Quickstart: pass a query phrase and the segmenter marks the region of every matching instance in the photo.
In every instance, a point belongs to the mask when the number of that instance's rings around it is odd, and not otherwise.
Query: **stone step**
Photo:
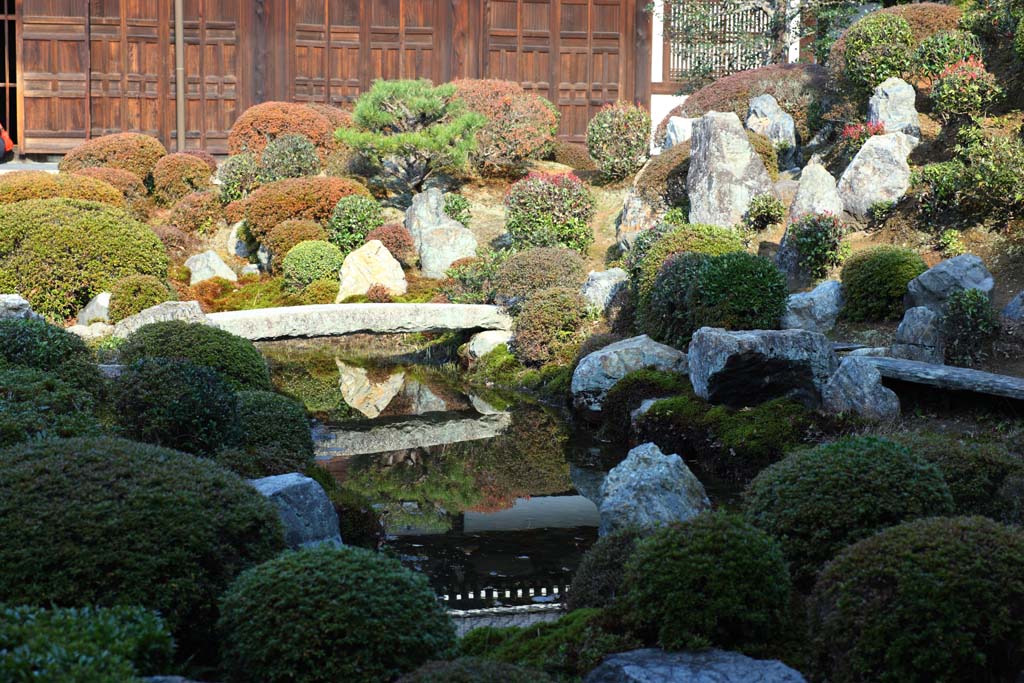
[[[985,372],[971,369],[884,357],[864,356],[863,358],[876,366],[883,378],[887,378],[907,382],[926,385],[949,390],[966,391],[1003,397],[1018,400],[1024,400],[1024,378]]]

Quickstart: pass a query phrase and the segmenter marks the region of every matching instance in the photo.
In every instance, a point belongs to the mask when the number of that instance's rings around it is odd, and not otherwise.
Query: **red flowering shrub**
[[[216,173],[218,166],[216,159],[209,153],[204,150],[188,150],[184,153],[202,160],[209,167],[211,174]]]
[[[57,198],[76,199],[96,201],[123,209],[125,203],[124,198],[118,190],[103,180],[68,174],[55,175],[41,171],[17,171],[0,176],[0,204],[8,204],[31,199],[46,199]]]
[[[167,205],[172,204],[186,195],[195,192],[202,192],[212,188],[212,173],[207,163],[199,157],[186,153],[174,153],[160,159],[153,170],[153,193],[158,202]]]
[[[946,67],[940,74],[931,91],[935,112],[945,119],[981,114],[1003,95],[1003,91],[997,81],[996,76],[986,70],[984,63],[976,57],[972,56]]]
[[[71,173],[87,167],[102,167],[117,168],[130,171],[145,181],[150,178],[157,163],[167,152],[162,143],[155,138],[137,133],[121,133],[94,138],[79,145],[64,157],[59,166],[61,171]]]
[[[203,234],[212,232],[224,217],[224,211],[215,192],[208,191],[206,192],[196,192],[186,195],[176,202],[170,211],[169,222],[176,227],[187,232]]]
[[[274,226],[288,219],[304,219],[326,224],[339,200],[343,197],[355,194],[370,195],[365,187],[350,179],[330,177],[308,177],[282,180],[262,186],[239,203],[251,235],[262,243]]]
[[[366,237],[366,242],[377,240],[381,242],[394,258],[404,265],[409,266],[413,265],[418,257],[412,235],[403,225],[395,223],[382,226],[370,231]]]
[[[855,155],[869,138],[876,135],[881,135],[885,134],[885,127],[883,122],[875,123],[856,123],[844,125],[839,144],[845,156],[851,157]]]
[[[89,167],[75,171],[73,175],[94,178],[106,182],[118,190],[128,202],[133,202],[144,199],[147,195],[147,191],[142,179],[132,172],[121,169],[104,167]]]
[[[542,246],[564,246],[584,253],[593,241],[593,233],[590,225],[595,209],[594,199],[581,180],[572,173],[560,174],[533,173],[512,185],[505,199],[507,214],[506,228],[514,245],[519,248]]]
[[[283,102],[267,102],[249,108],[235,121],[228,138],[229,151],[232,156],[246,151],[258,159],[269,141],[281,136],[294,133],[304,135],[316,145],[322,157],[333,145],[334,124],[319,111],[308,105]]]
[[[636,173],[648,159],[651,118],[647,110],[628,102],[617,102],[605,107],[595,115],[588,125],[587,132],[587,145],[590,156],[595,160],[603,175],[609,179],[618,180]]]

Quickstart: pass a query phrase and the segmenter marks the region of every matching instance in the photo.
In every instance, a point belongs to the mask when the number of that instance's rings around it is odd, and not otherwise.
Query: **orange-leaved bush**
[[[262,243],[273,227],[287,219],[304,219],[326,224],[340,199],[347,196],[358,194],[369,196],[369,192],[359,183],[350,179],[331,177],[307,177],[282,180],[262,186],[240,202],[242,214],[253,237]]]
[[[99,179],[67,174],[55,175],[41,171],[17,171],[0,176],[0,204],[8,204],[31,199],[41,199],[60,198],[96,201],[123,209],[125,203],[124,197],[118,190],[108,183]]]
[[[175,153],[163,157],[156,165],[153,172],[153,192],[156,199],[163,204],[170,205],[190,193],[206,191],[212,188],[212,173],[207,163],[197,156],[185,153]]]
[[[79,145],[66,155],[59,164],[59,169],[63,172],[72,172],[89,167],[102,167],[117,168],[129,171],[146,181],[151,178],[154,169],[158,161],[167,154],[167,150],[159,140],[150,136],[136,133],[119,133],[91,139]]]
[[[285,102],[266,102],[254,106],[245,111],[233,125],[228,138],[229,152],[233,155],[248,152],[258,159],[269,141],[288,134],[301,134],[308,138],[316,145],[322,156],[333,143],[333,133],[336,127],[327,117],[314,108],[301,104]]]

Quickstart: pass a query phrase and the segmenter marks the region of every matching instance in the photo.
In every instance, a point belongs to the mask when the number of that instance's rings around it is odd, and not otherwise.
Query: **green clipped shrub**
[[[295,246],[304,241],[327,241],[327,232],[322,226],[314,221],[306,220],[287,220],[275,226],[264,240],[264,244],[272,255],[277,255],[282,258]]]
[[[962,239],[962,234],[959,230],[953,229],[947,229],[942,231],[938,237],[936,245],[944,259],[953,258],[967,252],[967,248]]]
[[[1024,665],[1024,538],[1019,527],[1007,527],[981,517],[939,518],[910,522],[885,530],[846,549],[822,572],[811,599],[810,617],[813,651],[811,669],[815,679],[841,683],[876,681],[880,683],[928,683],[935,681],[1015,681]]]
[[[477,658],[460,658],[452,661],[430,662],[413,672],[405,675],[398,679],[397,683],[551,683],[552,679],[542,672],[509,664]]]
[[[557,286],[564,286],[568,287],[581,285],[586,278],[586,265],[584,259],[576,252],[568,248],[552,247],[537,247],[514,253],[501,263],[492,280],[495,301],[504,302],[525,298],[539,291]]]
[[[163,157],[157,163],[153,172],[153,194],[155,199],[163,205],[171,205],[187,195],[196,192],[210,191],[212,172],[206,162],[194,155],[183,153],[174,153]]]
[[[829,213],[806,215],[790,227],[786,240],[791,240],[798,258],[798,263],[802,271],[808,274],[813,281],[824,279],[835,268],[841,265],[849,253],[849,245],[843,242],[847,229],[837,216]]]
[[[267,391],[242,391],[237,394],[241,431],[240,446],[222,451],[216,457],[218,462],[247,478],[257,478],[294,472],[301,472],[312,466],[314,453],[309,421],[304,406],[288,396]]]
[[[762,161],[769,176],[773,183],[779,180],[779,166],[778,151],[774,143],[766,136],[747,130],[746,135],[749,142]]]
[[[743,251],[744,247],[741,237],[735,230],[703,224],[685,224],[679,225],[665,224],[641,234],[628,254],[625,264],[632,286],[640,301],[649,294],[662,264],[670,255],[685,252],[694,252],[709,255],[715,255]]]
[[[933,221],[956,215],[960,209],[959,195],[965,170],[964,164],[957,160],[928,164],[912,172],[911,185],[917,198],[920,212],[925,219]]]
[[[360,195],[350,195],[341,199],[334,208],[327,226],[328,241],[340,248],[343,254],[347,254],[363,244],[368,233],[384,224],[381,205],[371,197]]]
[[[971,126],[965,126],[960,129],[961,152],[958,156],[965,162],[959,179],[957,197],[961,213],[976,221],[981,216],[990,217],[1000,222],[1012,221],[1024,215],[1024,197],[1020,192],[1020,179],[1024,173],[1024,140],[1015,134],[983,132],[979,129]],[[1022,231],[1012,229],[1012,222],[1008,237],[1019,243]]]
[[[899,320],[903,313],[903,299],[910,281],[928,269],[918,252],[908,248],[884,245],[854,253],[844,264],[841,275],[846,301],[843,311],[844,318],[855,321]]]
[[[0,370],[0,448],[24,441],[48,438],[93,435],[99,434],[103,429],[96,415],[97,405],[93,396],[80,388],[66,382],[56,374],[31,368],[14,366]]]
[[[315,175],[320,172],[321,160],[316,147],[305,135],[294,133],[278,137],[267,143],[260,158],[259,178],[263,182],[273,182],[278,180]]]
[[[223,448],[236,445],[240,437],[240,425],[236,393],[215,370],[181,359],[143,358],[130,364],[118,379],[114,391],[114,414],[125,435],[139,441],[199,455],[212,455]]]
[[[222,598],[220,628],[223,635],[223,665],[230,681],[258,680],[268,683],[282,681],[373,683],[390,680],[431,660],[441,658],[454,646],[454,627],[423,575],[402,567],[398,561],[361,548],[318,548],[286,553],[242,574]]]
[[[460,193],[449,192],[444,195],[443,202],[443,209],[446,216],[468,227],[472,219],[469,200]]]
[[[665,649],[700,649],[711,647],[746,650],[764,648],[778,635],[789,600],[790,580],[781,549],[776,541],[738,516],[728,513],[708,512],[683,523],[663,527],[639,542],[626,564],[621,604],[626,622],[656,637],[657,643]]]
[[[228,157],[220,166],[216,174],[220,185],[220,197],[222,202],[226,204],[234,201],[241,200],[260,185],[260,166],[255,157],[248,151]]]
[[[140,676],[165,673],[172,662],[174,643],[162,619],[150,610],[132,607],[98,608],[94,607],[41,609],[27,606],[0,607],[0,676],[7,683],[34,683],[40,681],[72,681],[86,683],[119,683],[136,680]]]
[[[507,217],[506,228],[514,246],[518,248],[562,246],[585,253],[594,239],[590,223],[594,216],[595,204],[593,197],[581,180],[572,173],[554,174],[534,172],[512,185],[505,199]]]
[[[570,356],[581,341],[580,329],[586,317],[586,305],[577,288],[558,286],[537,292],[528,298],[516,320],[513,351],[517,359],[527,365],[542,365],[558,359],[571,360]]]
[[[184,359],[216,371],[235,389],[265,390],[270,388],[270,378],[266,363],[262,355],[252,342],[229,332],[207,325],[182,321],[164,321],[146,325],[130,335],[120,350],[121,358],[127,363],[144,358],[159,357]]]
[[[865,17],[853,25],[845,34],[846,48],[843,75],[848,83],[861,92],[869,93],[878,85],[890,77],[902,77],[910,70],[915,42],[911,27],[905,18],[893,14],[875,13]]]
[[[778,329],[788,298],[788,291],[785,277],[772,262],[765,258],[741,251],[709,257],[700,269],[687,294],[687,305],[695,330],[706,326],[737,330]]]
[[[685,391],[690,385],[685,375],[651,368],[644,368],[626,374],[608,391],[601,405],[603,428],[604,434],[616,442],[621,443],[628,441],[630,431],[631,413],[638,408],[644,400],[669,396]]]
[[[948,67],[971,57],[982,57],[982,51],[981,45],[977,35],[970,32],[958,29],[953,29],[938,32],[922,40],[916,50],[914,57],[914,69],[917,74],[926,78],[935,78]]]
[[[945,355],[947,363],[954,365],[971,366],[983,361],[992,353],[992,345],[999,331],[999,316],[988,295],[984,292],[974,289],[954,291],[949,297],[944,307],[943,322],[946,346]]]
[[[635,551],[637,541],[643,537],[638,530],[626,529],[600,537],[585,553],[574,575],[566,603],[567,610],[571,612],[580,609],[609,607],[623,590],[624,575],[623,568]]]
[[[12,365],[23,366],[55,374],[64,382],[87,392],[101,402],[104,398],[105,384],[93,359],[92,354],[82,339],[64,329],[39,320],[21,320],[10,319],[0,321],[0,359]]]
[[[771,193],[757,195],[753,197],[743,218],[743,227],[752,232],[761,232],[772,226],[781,223],[786,217],[786,208],[782,201]]]
[[[590,121],[587,128],[587,147],[590,156],[597,164],[603,176],[612,180],[619,180],[634,174],[643,166],[647,159],[650,147],[651,121],[650,113],[645,109],[628,102],[620,101],[602,108]]]
[[[339,247],[334,244],[327,242],[310,240],[301,242],[292,248],[285,256],[282,263],[282,270],[286,284],[290,289],[299,290],[316,281],[332,278],[337,278],[344,260],[344,255]]]
[[[36,311],[52,319],[62,321],[71,317],[97,294],[108,290],[114,282],[130,275],[143,274],[161,277],[167,273],[168,261],[164,247],[153,231],[122,210],[95,202],[60,199],[26,201],[0,207],[0,281],[11,291],[22,292]]]
[[[109,317],[111,322],[115,323],[151,307],[176,298],[166,282],[152,275],[137,275],[124,278],[116,282],[111,288],[111,295],[109,309]]]
[[[40,606],[135,605],[160,612],[175,636],[185,657],[202,650],[208,652],[217,615],[216,601],[234,576],[246,568],[277,555],[283,548],[283,533],[276,508],[240,478],[213,463],[178,452],[114,438],[44,440],[12,447],[0,453],[4,476],[0,478],[0,550],[0,602]]]
[[[510,256],[511,252],[505,251],[489,251],[477,257],[468,257],[455,261],[446,272],[446,278],[441,284],[441,293],[452,303],[493,303],[495,296],[494,280],[504,260]]]
[[[685,350],[696,328],[688,304],[688,294],[710,257],[704,254],[692,252],[683,252],[670,255],[664,262],[659,270],[649,295],[641,299],[637,307],[637,327],[657,341]]]
[[[750,521],[779,539],[795,579],[806,585],[812,582],[818,570],[841,549],[882,529],[907,520],[953,512],[953,500],[940,471],[922,457],[891,441],[870,437],[848,437],[813,449],[796,452],[766,469],[751,482],[745,494],[745,514]]]

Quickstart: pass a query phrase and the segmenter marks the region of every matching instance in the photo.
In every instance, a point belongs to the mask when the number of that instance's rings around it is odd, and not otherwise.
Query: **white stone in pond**
[[[581,293],[588,306],[604,314],[618,293],[627,285],[628,277],[626,271],[620,268],[612,268],[605,271],[591,271],[581,288]]]
[[[916,93],[912,85],[897,77],[891,77],[876,87],[873,94],[869,100],[867,122],[873,124],[883,124],[885,132],[902,132],[916,139],[921,137],[920,121],[916,106]]]
[[[0,320],[15,319],[32,319],[41,320],[42,316],[34,312],[26,299],[17,294],[0,294]]]
[[[839,368],[823,389],[822,393],[824,410],[834,414],[853,414],[871,420],[888,420],[897,418],[900,413],[900,403],[896,394],[891,390],[883,386],[880,372],[872,362],[864,358],[848,356],[841,361]]]
[[[341,395],[346,404],[370,419],[378,418],[401,390],[405,381],[405,373],[401,372],[389,375],[382,381],[374,380],[366,369],[336,359],[336,364],[339,371]]]
[[[573,374],[571,388],[575,408],[594,414],[599,413],[604,398],[609,390],[628,373],[645,368],[650,368],[683,374],[687,373],[687,355],[675,348],[656,342],[646,335],[642,335],[614,343],[588,355],[581,360]]]
[[[298,473],[290,473],[248,481],[258,492],[275,504],[284,528],[286,545],[293,549],[324,545],[340,547],[342,543],[337,514],[333,505],[321,486],[313,479]]]
[[[950,296],[956,292],[971,289],[979,290],[990,297],[994,287],[994,278],[977,255],[964,254],[939,263],[910,281],[904,302],[907,309],[923,305],[941,314]]]
[[[238,279],[236,274],[221,258],[214,250],[208,251],[195,255],[186,260],[185,265],[189,269],[191,274],[190,285],[194,285],[217,277],[234,282]]]
[[[841,282],[834,280],[828,280],[820,284],[811,291],[789,295],[786,312],[783,317],[781,327],[785,329],[802,329],[825,334],[833,329],[845,302]]]
[[[674,116],[669,118],[666,128],[666,135],[664,144],[662,149],[666,151],[677,145],[690,141],[692,137],[693,123],[699,119],[678,116]]]
[[[843,201],[839,193],[835,179],[824,166],[812,160],[801,172],[797,191],[793,202],[790,207],[790,222],[795,222],[807,215],[818,214],[829,214],[840,216],[844,210]]]
[[[466,346],[466,353],[471,361],[478,360],[500,346],[504,346],[507,348],[513,336],[511,332],[498,330],[489,330],[476,333],[470,339]]]
[[[864,144],[842,175],[837,186],[846,211],[861,219],[868,219],[872,206],[884,202],[898,202],[906,193],[910,185],[911,171],[907,160],[916,143],[916,139],[900,132],[871,136]]]
[[[407,281],[401,265],[379,240],[371,240],[345,257],[340,273],[340,287],[337,299],[337,304],[352,296],[364,295],[375,285],[381,285],[393,296],[401,296],[407,292]]]
[[[111,292],[101,292],[88,302],[84,308],[79,311],[76,317],[78,324],[86,326],[96,322],[105,323],[110,323],[109,312],[111,297]]]
[[[764,94],[754,98],[750,101],[748,115],[746,121],[746,127],[753,132],[768,138],[778,150],[780,160],[784,168],[788,168],[796,161],[797,141],[796,129],[793,117],[782,109],[775,98],[769,94]]]

